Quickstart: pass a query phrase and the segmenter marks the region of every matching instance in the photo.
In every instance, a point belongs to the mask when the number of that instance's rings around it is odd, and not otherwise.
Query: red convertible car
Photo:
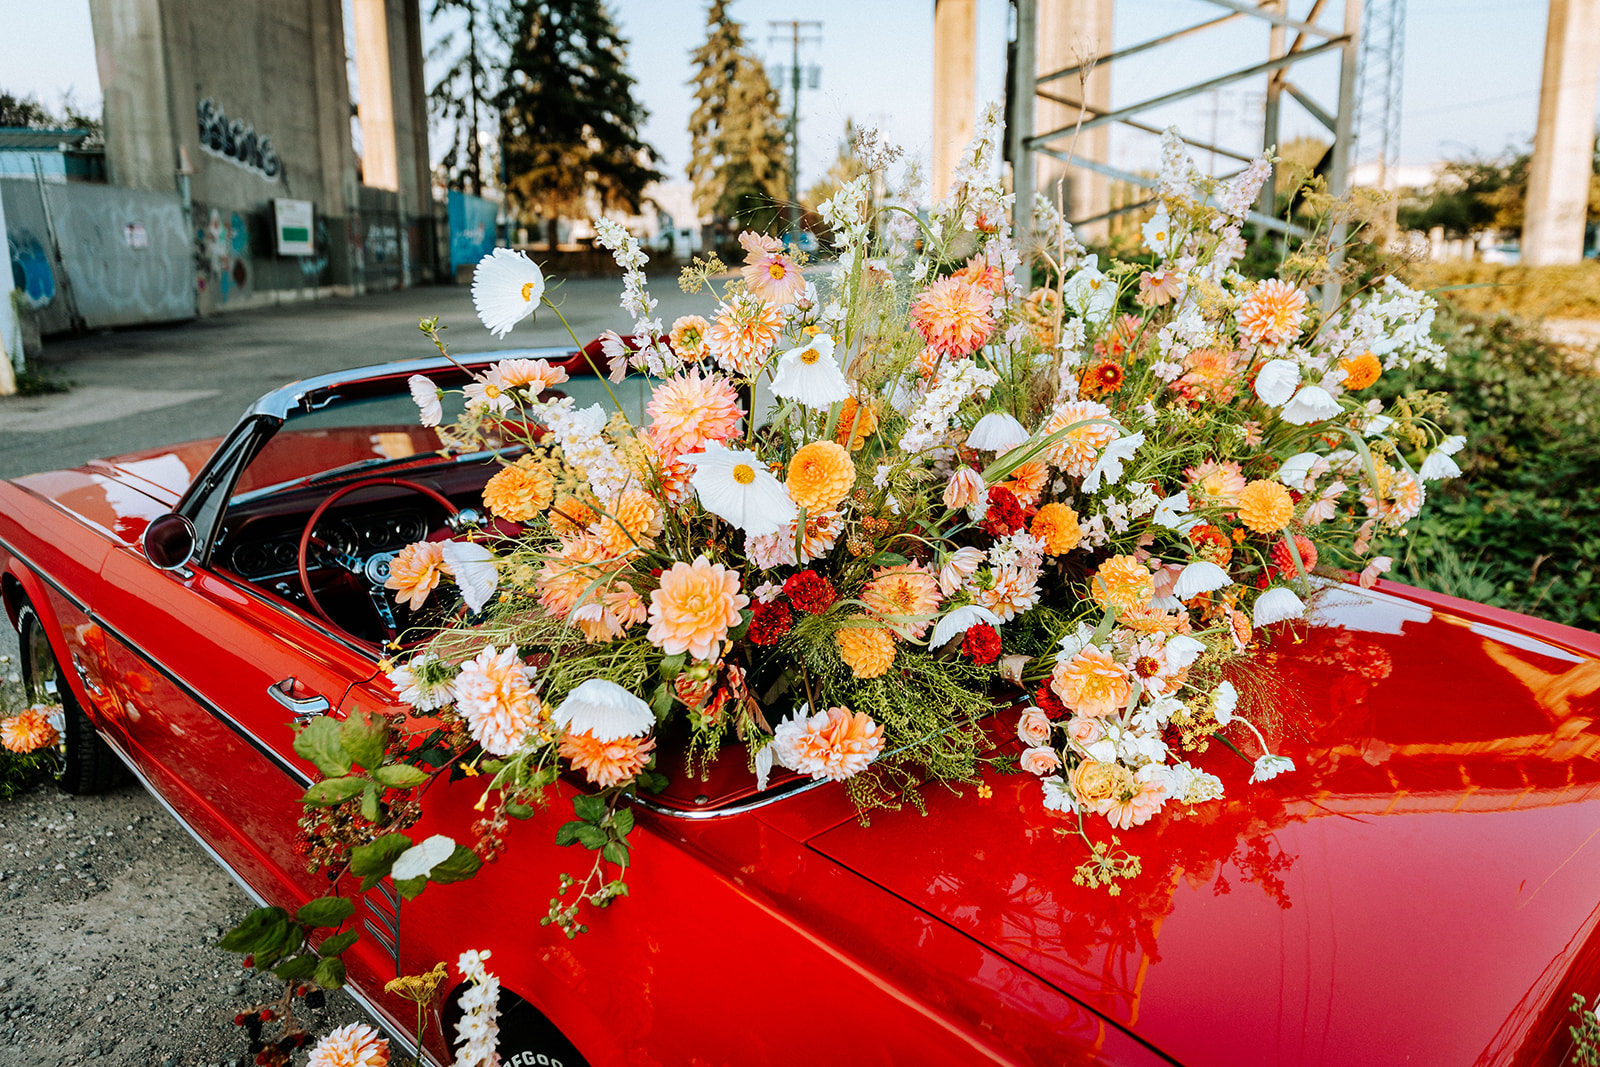
[[[1198,759],[1227,782],[1228,798],[1123,834],[1144,868],[1118,895],[1076,885],[1064,818],[1041,807],[1032,775],[989,773],[982,790],[929,790],[925,805],[859,817],[841,785],[778,776],[760,792],[739,759],[724,759],[705,780],[674,772],[666,792],[639,803],[630,893],[571,941],[537,922],[569,856],[551,844],[562,815],[555,807],[513,830],[505,857],[473,878],[403,902],[385,883],[357,896],[361,941],[347,954],[352,992],[396,1034],[412,1029],[411,1005],[384,995],[385,981],[484,948],[503,983],[502,1063],[529,1064],[1506,1064],[1570,1062],[1571,999],[1600,989],[1600,637],[1392,583],[1329,592],[1313,625],[1281,630],[1263,653],[1281,678],[1274,728],[1297,771],[1255,785],[1216,747]],[[434,432],[420,428],[404,383],[413,372],[458,385],[467,371],[437,359],[309,379],[264,396],[225,439],[146,451],[0,484],[0,594],[21,638],[29,688],[65,704],[58,780],[70,792],[103,788],[125,764],[256,899],[292,907],[329,889],[295,852],[295,805],[316,772],[292,750],[292,721],[398,708],[379,663],[383,643],[406,624],[382,589],[389,561],[401,546],[458,524],[494,469],[491,455],[445,455]],[[468,782],[436,786],[418,835],[466,835],[478,791]],[[563,387],[585,402],[600,383],[577,376]]]

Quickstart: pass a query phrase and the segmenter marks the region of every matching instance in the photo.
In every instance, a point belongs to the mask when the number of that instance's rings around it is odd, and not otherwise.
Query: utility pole
[[[799,55],[800,44],[820,44],[823,22],[815,20],[769,20],[769,45],[774,40],[782,41],[783,37],[778,31],[787,28],[792,50],[790,73],[792,93],[791,109],[788,117],[787,132],[790,145],[790,189],[789,228],[792,239],[799,242],[800,210],[798,180],[799,132],[799,104],[802,76]]]

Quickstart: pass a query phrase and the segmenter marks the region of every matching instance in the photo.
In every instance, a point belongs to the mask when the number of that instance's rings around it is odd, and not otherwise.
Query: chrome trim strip
[[[721,808],[706,810],[684,810],[665,806],[642,796],[632,798],[632,803],[653,813],[669,818],[692,820],[707,820],[743,814],[831,783],[824,780],[796,780],[784,786],[779,786],[759,796]]]

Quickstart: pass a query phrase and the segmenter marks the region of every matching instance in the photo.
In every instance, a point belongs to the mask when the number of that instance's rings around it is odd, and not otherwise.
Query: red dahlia
[[[1000,637],[993,627],[986,623],[978,623],[966,631],[962,646],[963,650],[976,664],[991,664],[999,655],[1001,648]]]
[[[981,527],[993,537],[999,538],[1007,536],[1023,527],[1025,519],[1021,506],[1013,493],[1004,487],[998,486],[988,489],[988,505]]]
[[[758,645],[773,645],[792,628],[793,622],[790,611],[784,603],[777,601],[763,603],[758,601],[754,606],[752,618],[748,632],[751,641]]]
[[[1053,720],[1067,715],[1067,709],[1051,688],[1050,679],[1045,679],[1034,693],[1034,702],[1045,715]]]
[[[814,614],[825,612],[835,602],[837,594],[829,580],[812,569],[805,569],[791,576],[784,582],[783,591],[795,609]]]

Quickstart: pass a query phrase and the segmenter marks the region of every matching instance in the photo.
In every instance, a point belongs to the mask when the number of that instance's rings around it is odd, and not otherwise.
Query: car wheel
[[[71,794],[90,794],[103,792],[117,784],[121,775],[120,761],[98,734],[63,677],[42,622],[32,606],[24,603],[19,614],[19,637],[25,698],[31,703],[61,704],[63,711],[60,735],[53,756],[52,774],[60,788]]]
[[[588,1061],[554,1023],[532,1004],[502,987],[498,1001],[498,1050],[500,1067],[589,1067]],[[444,1033],[453,1041],[462,1012],[458,995],[449,1003],[444,1016]]]

